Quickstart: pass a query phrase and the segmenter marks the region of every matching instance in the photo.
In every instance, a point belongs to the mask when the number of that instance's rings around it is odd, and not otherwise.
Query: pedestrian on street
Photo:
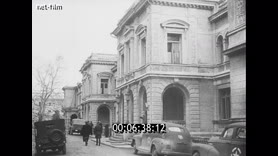
[[[84,123],[87,123],[82,127],[81,132],[82,137],[83,135],[83,142],[85,142],[85,146],[89,145],[88,144],[89,135],[92,135],[92,127],[90,126],[88,121]]]
[[[101,141],[102,129],[102,125],[100,121],[98,121],[98,122],[95,128],[94,127],[94,132],[96,139],[96,145],[100,146]]]
[[[90,125],[92,129],[92,136],[94,132],[93,128],[94,130],[94,125],[91,120]]]
[[[104,127],[104,132],[106,139],[109,135],[109,125],[107,123]]]

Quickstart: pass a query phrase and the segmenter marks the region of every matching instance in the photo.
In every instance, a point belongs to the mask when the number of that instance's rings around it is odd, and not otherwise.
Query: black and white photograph
[[[32,156],[162,156],[246,156],[246,0],[32,0]]]

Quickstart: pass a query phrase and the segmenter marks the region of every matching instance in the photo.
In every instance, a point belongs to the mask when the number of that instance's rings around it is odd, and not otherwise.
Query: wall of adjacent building
[[[66,107],[74,107],[76,94],[75,89],[69,88],[71,89],[67,89],[67,87],[64,91],[64,97],[63,106]]]

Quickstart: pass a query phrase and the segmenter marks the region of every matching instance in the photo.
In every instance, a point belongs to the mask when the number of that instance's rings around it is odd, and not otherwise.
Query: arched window
[[[145,65],[146,63],[146,35],[147,31],[146,28],[147,30],[146,26],[145,26],[141,24],[137,27],[137,28],[135,32],[139,39],[139,58],[140,62],[139,62],[141,66]]]
[[[220,59],[220,63],[223,63],[224,61],[224,56],[223,52],[224,48],[223,43],[223,36],[221,35],[219,36],[218,36],[216,44],[216,50],[218,55],[219,53]]]
[[[229,42],[227,34],[225,35],[224,44],[224,50],[227,50],[229,47]],[[225,55],[224,56],[224,62],[225,62],[229,61],[229,57]]]

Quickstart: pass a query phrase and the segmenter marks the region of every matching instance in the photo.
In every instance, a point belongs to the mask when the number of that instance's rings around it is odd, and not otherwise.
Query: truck
[[[50,150],[55,151],[62,151],[63,154],[66,154],[66,139],[65,124],[65,120],[63,119],[59,119],[57,120],[39,121],[34,123],[35,127],[35,139],[36,147],[35,145],[36,151],[36,155],[38,155],[42,153],[43,152],[45,152],[50,149]]]
[[[71,135],[73,135],[73,133],[79,133],[80,135],[81,131],[82,128],[84,124],[85,126],[85,120],[81,119],[72,119],[72,122],[69,128],[68,134],[69,133]]]

